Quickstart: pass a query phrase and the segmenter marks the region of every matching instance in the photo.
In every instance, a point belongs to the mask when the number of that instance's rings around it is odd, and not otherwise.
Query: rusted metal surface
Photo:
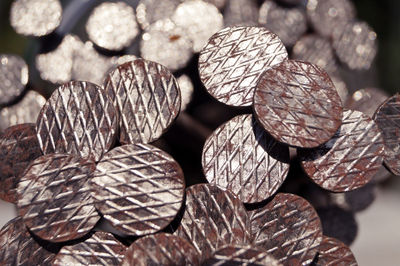
[[[97,161],[111,148],[115,141],[118,124],[118,116],[115,108],[103,89],[96,85],[88,82],[71,81],[59,87],[51,96],[43,107],[38,117],[36,125],[37,136],[42,150],[44,154],[59,153],[69,153],[76,154],[82,157],[91,158]]]
[[[252,203],[259,202],[273,195],[278,189],[286,178],[289,168],[289,148],[273,140],[256,121],[252,115],[241,115],[235,117],[220,127],[209,137],[204,145],[202,157],[202,163],[205,176],[210,183],[231,191],[238,196],[241,201],[248,203]]]
[[[360,111],[372,118],[374,114],[382,103],[389,98],[389,95],[381,89],[375,88],[365,88],[355,91],[353,94],[347,101],[345,106],[347,109]]]
[[[0,54],[0,105],[8,104],[13,101],[19,96],[20,96],[28,82],[28,67],[24,60],[20,57],[16,55],[6,54]]]
[[[370,118],[364,114],[358,111],[347,110],[344,113],[342,125],[333,138],[326,143],[317,148],[310,150],[299,150],[298,155],[305,171],[312,180],[320,186],[328,190],[336,192],[342,192],[354,190],[363,186],[369,182],[377,172],[382,164],[384,153],[384,146],[382,134],[375,122]]]
[[[288,60],[273,68],[263,73],[257,85],[254,97],[254,108],[256,116],[262,126],[277,140],[292,146],[306,148],[317,147],[330,139],[336,132],[340,126],[343,112],[340,98],[329,76],[324,70],[317,66],[310,63],[300,61]]]
[[[54,260],[53,265],[61,266],[66,265],[120,265],[124,257],[124,253],[128,248],[118,241],[112,234],[104,232],[96,232],[91,237],[80,243],[73,245],[64,246],[58,253]]]
[[[273,200],[264,207],[250,212],[251,228],[254,239],[254,244],[258,247],[263,249],[277,259],[284,265],[306,265],[311,263],[318,251],[319,246],[322,240],[322,229],[321,222],[314,208],[304,199],[296,195],[283,193],[278,193]]]
[[[382,132],[385,148],[384,155],[384,161],[385,165],[392,173],[396,175],[400,175],[400,133],[400,94],[396,94],[385,101],[379,107],[374,115],[374,120]]]
[[[122,263],[123,266],[138,265],[138,266],[157,265],[189,265],[193,266],[200,265],[199,254],[195,248],[186,240],[177,236],[164,233],[157,233],[157,234],[146,236],[134,242],[125,253],[125,257]]]
[[[90,187],[88,183],[95,169],[95,165],[94,161],[82,159],[76,155],[58,154],[51,154],[40,157],[32,162],[22,178],[21,178],[17,188],[18,198],[18,213],[22,218],[24,222],[31,232],[42,239],[53,242],[62,242],[79,238],[91,231],[100,218],[99,214],[96,211],[90,193]]]
[[[234,106],[250,106],[253,102],[254,89],[260,77],[263,72],[287,59],[288,55],[285,47],[278,37],[273,33],[262,27],[251,27],[235,26],[226,28],[213,35],[200,53],[199,62],[199,72],[201,80],[209,93],[220,102]]]
[[[157,63],[141,59],[138,59],[121,65],[108,75],[104,84],[104,88],[116,107],[120,117],[120,142],[124,144],[131,143],[146,143],[151,142],[157,139],[166,131],[177,116],[180,110],[181,99],[179,87],[175,78],[168,69]]]
[[[39,144],[36,137],[35,124],[21,124],[6,129],[4,133],[0,138],[0,198],[6,201],[15,203],[17,200],[16,188],[21,177],[30,163],[37,158],[42,155]]]
[[[249,244],[251,240],[250,221],[243,205],[238,198],[228,191],[223,191],[214,185],[208,184],[198,184],[190,187],[186,190],[186,208],[181,222],[175,234],[186,239],[192,243],[201,256],[202,260],[208,259],[219,248],[228,244]]]
[[[251,245],[227,245],[217,250],[210,259],[206,260],[202,265],[250,265],[262,265],[277,266],[282,265],[276,259],[266,252],[262,250],[258,249]]]
[[[358,266],[357,262],[350,248],[340,241],[336,239],[331,237],[323,236],[323,238],[319,248],[317,259],[313,265],[320,266],[346,265],[351,266]]]
[[[171,156],[155,147],[145,144],[136,144],[132,145],[125,145],[114,149],[105,155],[103,159],[98,163],[94,176],[91,182],[93,189],[92,197],[94,198],[96,208],[102,213],[103,217],[111,223],[113,227],[124,234],[140,236],[156,232],[166,227],[176,216],[182,204],[185,186],[183,173],[180,167]]]

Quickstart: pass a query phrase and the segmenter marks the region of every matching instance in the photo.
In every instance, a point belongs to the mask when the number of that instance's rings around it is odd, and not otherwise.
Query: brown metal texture
[[[333,46],[340,61],[347,65],[351,70],[366,70],[370,69],[378,50],[377,43],[377,35],[366,22],[351,22],[342,29],[337,31],[333,35]]]
[[[382,132],[385,147],[384,158],[384,162],[389,171],[396,175],[400,175],[400,142],[400,94],[396,94],[385,101],[379,106],[374,115],[374,120]]]
[[[278,266],[282,265],[276,259],[266,252],[262,250],[258,249],[251,245],[228,245],[219,249],[213,254],[211,258],[205,261],[202,265],[213,265],[218,266],[227,265],[259,265]]]
[[[323,236],[322,242],[321,242],[318,253],[317,260],[313,265],[318,266],[338,266],[336,265],[345,266],[358,266],[357,262],[350,248],[340,241],[336,239],[331,237]]]
[[[17,205],[18,207],[18,214],[22,217],[24,222],[31,232],[42,239],[53,242],[62,242],[79,238],[87,234],[96,224],[100,218],[99,214],[97,213],[90,195],[90,187],[88,183],[95,169],[95,164],[93,161],[84,159],[74,155],[60,154],[51,154],[40,157],[31,163],[18,185],[17,191],[19,198]]]
[[[296,42],[307,30],[307,20],[306,15],[303,9],[294,7],[295,8],[282,7],[270,0],[266,0],[261,6],[259,12],[259,16],[258,20],[260,25],[264,26],[276,34],[282,41],[285,46],[293,46]]]
[[[57,255],[54,260],[53,265],[61,266],[68,265],[102,265],[106,266],[111,265],[120,265],[124,257],[124,253],[128,248],[118,241],[112,234],[104,232],[96,232],[89,238],[84,241],[74,245],[64,246]]]
[[[28,81],[28,67],[24,60],[20,57],[16,55],[4,54],[0,54],[0,105],[4,105],[8,104],[13,101],[19,96],[21,95]]]
[[[16,188],[22,175],[30,163],[37,158],[42,155],[36,136],[35,124],[22,124],[7,128],[2,136],[0,136],[0,198],[6,201],[16,203],[17,199]]]
[[[170,126],[177,116],[180,110],[181,99],[179,86],[175,78],[168,69],[157,63],[141,59],[138,59],[119,66],[106,77],[104,88],[116,107],[120,116],[120,142],[124,144],[131,143],[146,143],[151,142],[159,138]]]
[[[310,63],[292,60],[288,60],[273,68],[263,73],[257,85],[254,97],[254,108],[256,116],[262,126],[277,140],[292,146],[298,147],[309,148],[316,147],[329,140],[336,132],[340,126],[342,118],[343,112],[340,98],[329,76],[324,70],[317,66]]]
[[[256,1],[252,0],[229,0],[226,5],[224,12],[224,22],[225,26],[239,26],[237,25],[246,26],[253,26],[258,25],[257,21],[258,15],[258,5]]]
[[[216,186],[209,184],[198,184],[190,187],[186,190],[186,207],[180,224],[175,234],[184,238],[191,242],[201,256],[202,260],[208,259],[216,249],[228,244],[249,244],[251,240],[250,221],[243,205],[238,198],[228,191],[224,191]]]
[[[82,157],[90,157],[97,161],[111,148],[114,143],[118,126],[118,115],[111,101],[107,96],[104,90],[94,84],[87,82],[72,81],[59,87],[51,96],[43,107],[38,117],[36,125],[37,136],[42,150],[44,154],[59,153],[69,153],[76,154]]]
[[[307,14],[310,21],[312,25],[316,32],[323,36],[327,37],[331,37],[334,31],[342,31],[345,26],[356,18],[356,10],[353,4],[350,0],[308,0],[307,5]]]
[[[381,89],[375,88],[365,88],[355,91],[346,103],[345,108],[349,109],[354,110],[360,111],[372,118],[374,114],[382,103],[390,97],[386,92]]]
[[[296,195],[283,193],[278,193],[273,200],[264,207],[251,212],[250,216],[251,222],[251,228],[253,235],[255,245],[263,249],[276,258],[284,265],[306,265],[311,263],[318,251],[318,248],[322,239],[322,228],[320,219],[311,204],[304,199]]]
[[[13,265],[15,266],[20,265],[51,265],[55,255],[37,243],[35,239],[30,234],[26,228],[21,218],[22,217],[16,217],[5,225],[0,232],[0,246],[2,247],[0,250],[0,265]]]
[[[200,265],[199,254],[195,248],[186,240],[177,236],[164,233],[157,233],[157,234],[146,236],[134,242],[125,253],[125,257],[122,264],[124,266],[136,265],[140,266],[155,265],[189,265],[193,266]]]
[[[286,49],[278,37],[273,33],[262,27],[253,27],[235,26],[225,28],[212,36],[200,54],[198,67],[201,80],[209,93],[219,101],[226,104],[234,106],[251,106],[253,101],[254,89],[262,73],[275,65],[287,60],[288,56]]]
[[[204,145],[202,157],[202,162],[204,174],[209,183],[214,184],[224,189],[227,189],[234,193],[242,201],[248,203],[253,203],[262,201],[273,195],[281,185],[287,176],[289,169],[289,148],[277,142],[268,135],[261,126],[259,126],[252,115],[241,115],[235,117],[218,128],[206,141]]]
[[[154,233],[166,227],[176,216],[182,204],[185,185],[183,173],[180,167],[171,156],[155,147],[146,144],[123,145],[107,153],[102,160],[98,163],[94,176],[91,183],[93,188],[92,196],[94,199],[96,207],[103,215],[103,217],[111,223],[115,229],[125,234],[139,236]]]
[[[344,112],[343,122],[340,128],[333,138],[321,146],[311,150],[298,150],[298,155],[301,161],[302,166],[309,177],[317,184],[325,189],[336,192],[342,192],[354,190],[363,186],[369,182],[377,172],[382,164],[384,153],[384,149],[383,136],[376,123],[370,118],[364,114],[358,111],[348,110]]]

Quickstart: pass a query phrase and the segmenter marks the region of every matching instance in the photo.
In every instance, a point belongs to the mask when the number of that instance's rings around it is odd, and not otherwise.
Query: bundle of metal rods
[[[359,85],[374,81],[374,60],[377,50],[377,36],[367,24],[357,20],[354,6],[350,0],[265,0],[214,0],[66,1],[14,0],[10,9],[10,24],[19,35],[32,36],[28,64],[18,55],[0,54],[0,199],[16,204],[18,215],[0,230],[0,265],[351,265],[358,265],[349,247],[358,232],[354,213],[368,207],[374,199],[376,186],[392,174],[400,175],[399,94],[390,97],[380,90]]]

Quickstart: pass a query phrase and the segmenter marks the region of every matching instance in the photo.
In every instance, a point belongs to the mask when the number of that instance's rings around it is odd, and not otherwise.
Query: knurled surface
[[[141,59],[138,59],[119,66],[106,78],[104,87],[117,109],[120,115],[120,142],[124,144],[129,143],[146,143],[151,142],[159,138],[168,128],[177,116],[180,110],[181,98],[178,84],[175,78],[168,69],[157,63]]]
[[[384,161],[386,166],[392,173],[396,175],[400,175],[400,94],[396,94],[390,98],[385,101],[377,110],[374,116],[374,120],[380,129],[384,140],[385,149],[384,154]]]
[[[322,229],[321,222],[314,208],[305,199],[292,194],[280,193],[275,196],[273,200],[264,207],[251,212],[250,218],[251,220],[251,228],[253,235],[255,245],[263,249],[277,259],[284,265],[307,265],[311,263],[318,251],[318,248],[322,239]]]
[[[122,264],[124,266],[136,265],[140,266],[155,265],[200,265],[199,254],[195,248],[186,240],[177,236],[164,233],[159,233],[157,234],[148,236],[141,238],[133,243],[126,252],[124,260]]]
[[[83,242],[73,245],[63,247],[56,256],[53,264],[61,266],[66,265],[102,265],[106,266],[111,265],[120,265],[124,257],[124,254],[127,248],[115,238],[112,234],[104,232],[96,232],[89,238]]]
[[[340,126],[342,117],[342,109],[341,100],[331,80],[326,72],[319,67],[310,63],[292,60],[288,60],[264,73],[258,82],[254,98],[254,109],[257,118],[265,129],[277,140],[292,146],[307,148],[316,147],[327,141],[333,136]]]
[[[34,234],[43,239],[53,242],[61,242],[79,238],[91,231],[100,218],[93,204],[90,194],[90,187],[87,181],[90,179],[95,168],[95,164],[93,161],[82,159],[76,156],[63,154],[50,154],[38,158],[31,164],[18,184],[17,192],[19,197],[18,204],[18,213],[23,219],[25,224]]]
[[[338,265],[345,266],[358,266],[357,262],[350,248],[340,241],[336,239],[331,237],[323,236],[323,238],[319,248],[317,260],[315,264],[317,266],[334,266]]]
[[[82,157],[91,157],[98,161],[105,152],[109,150],[114,143],[118,125],[118,115],[111,101],[107,96],[104,90],[92,83],[86,82],[71,81],[58,88],[51,96],[43,107],[38,117],[36,125],[37,135],[41,148],[44,154],[59,153],[69,153],[76,154]]]
[[[238,196],[241,201],[249,203],[259,202],[273,195],[284,181],[287,175],[289,168],[289,151],[288,147],[281,145],[267,135],[263,128],[257,123],[252,115],[240,115],[227,122],[217,129],[207,140],[203,148],[202,161],[203,169],[205,176],[209,183],[215,184],[221,188],[228,189]]]
[[[229,105],[238,106],[250,106],[253,102],[254,89],[257,83],[259,78],[263,72],[287,59],[288,55],[285,47],[278,37],[273,33],[262,27],[250,27],[237,26],[233,27],[228,27],[214,34],[200,53],[199,62],[199,71],[201,80],[209,93],[219,101]]]
[[[377,43],[377,35],[366,22],[354,22],[349,24],[339,31],[335,31],[333,38],[333,46],[339,59],[351,69],[356,70],[366,70],[370,69],[378,50]]]
[[[197,184],[186,189],[186,208],[181,222],[175,234],[188,240],[197,249],[203,260],[209,258],[216,249],[228,244],[248,244],[251,240],[250,221],[243,205],[238,198],[228,191],[224,191],[213,185],[209,184]]]
[[[216,266],[223,265],[260,265],[277,266],[282,265],[274,258],[270,255],[264,251],[258,249],[251,245],[228,245],[219,249],[214,253],[212,257],[201,265],[212,265]]]
[[[174,219],[180,208],[183,200],[185,183],[182,171],[179,165],[175,162],[173,158],[164,152],[150,145],[142,144],[136,144],[132,145],[125,145],[114,149],[105,155],[103,159],[98,163],[92,183],[93,191],[92,196],[94,199],[96,207],[111,224],[119,231],[129,235],[144,235],[156,232],[164,228]]]
[[[16,99],[21,94],[25,87],[28,81],[28,67],[24,60],[20,57],[15,55],[0,54],[0,105],[7,104]]]
[[[16,188],[21,176],[31,162],[42,155],[36,136],[35,124],[21,124],[6,129],[4,135],[0,136],[0,198],[7,201],[15,203],[17,201]]]
[[[384,146],[383,137],[376,123],[369,117],[358,111],[347,110],[344,113],[342,125],[333,138],[319,147],[312,150],[300,150],[298,154],[300,158],[302,166],[310,178],[320,186],[328,190],[336,192],[342,192],[354,190],[363,186],[369,182],[378,171],[383,161],[384,151]]]

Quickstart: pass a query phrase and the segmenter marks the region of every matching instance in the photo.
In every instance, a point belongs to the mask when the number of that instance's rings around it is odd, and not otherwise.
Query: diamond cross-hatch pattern
[[[336,239],[331,237],[323,236],[323,238],[318,251],[317,259],[314,265],[317,266],[334,266],[338,265],[347,266],[358,266],[357,262],[350,248],[340,241]]]

